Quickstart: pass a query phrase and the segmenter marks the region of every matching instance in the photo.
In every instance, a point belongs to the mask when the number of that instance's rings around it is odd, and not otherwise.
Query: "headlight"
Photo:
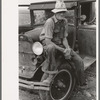
[[[32,47],[33,52],[37,55],[41,55],[43,51],[43,47],[41,43],[39,42],[35,42]]]

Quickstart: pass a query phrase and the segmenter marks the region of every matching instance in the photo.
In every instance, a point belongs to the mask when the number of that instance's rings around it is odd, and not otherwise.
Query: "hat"
[[[66,6],[63,0],[57,0],[55,5],[55,9],[52,10],[53,14],[54,13],[65,11],[66,13],[67,9]]]

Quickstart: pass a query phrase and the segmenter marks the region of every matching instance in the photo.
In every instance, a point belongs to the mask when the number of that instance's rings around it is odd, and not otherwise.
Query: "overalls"
[[[46,52],[47,58],[46,57],[47,61],[46,67],[48,68],[45,68],[49,71],[53,71],[57,70],[56,61],[57,54],[57,50],[53,44],[48,44],[50,45],[46,45]],[[78,74],[79,83],[81,86],[84,82],[85,83],[84,69],[84,65],[82,60],[80,56],[75,52],[72,50],[71,51],[70,55],[71,53],[71,60],[74,62],[76,70]],[[54,23],[53,39],[51,41],[55,43],[57,45],[64,48],[62,41],[63,41],[64,35],[65,30],[64,21],[59,21],[56,23]],[[52,19],[54,22],[53,18],[52,16]],[[63,56],[63,53],[62,54]]]

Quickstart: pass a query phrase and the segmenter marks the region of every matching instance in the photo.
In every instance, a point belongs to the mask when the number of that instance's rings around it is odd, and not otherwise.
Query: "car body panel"
[[[39,3],[41,4],[35,3],[37,4],[34,3],[29,6],[29,9],[35,9],[33,10],[38,9],[36,10],[41,9],[48,9],[46,8],[50,9],[54,9],[55,5],[55,3],[53,2],[49,2],[51,3]],[[70,2],[68,3],[68,2],[64,4],[66,4],[66,8],[69,9],[77,5],[77,3],[75,2]]]
[[[40,41],[39,38],[39,36],[42,30],[43,26],[44,25],[37,27],[34,29],[27,32],[25,32],[25,36],[30,37],[34,40],[32,41]]]
[[[96,57],[96,29],[95,28],[97,27],[91,28],[90,29],[87,25],[87,28],[85,28],[86,26],[83,28],[79,28],[78,33],[78,42],[79,50],[80,54],[88,55],[89,56]],[[93,26],[92,25],[92,27],[93,27]]]
[[[28,78],[32,77],[34,73],[33,73],[36,68],[36,66],[33,66],[33,64],[32,59],[35,58],[35,55],[32,50],[32,43],[30,43],[27,41],[19,41],[19,76],[22,76]]]

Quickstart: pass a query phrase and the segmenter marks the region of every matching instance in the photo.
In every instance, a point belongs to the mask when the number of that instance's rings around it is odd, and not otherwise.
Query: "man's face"
[[[65,11],[61,11],[63,12],[59,12],[55,14],[55,15],[58,20],[61,20],[65,18]]]

